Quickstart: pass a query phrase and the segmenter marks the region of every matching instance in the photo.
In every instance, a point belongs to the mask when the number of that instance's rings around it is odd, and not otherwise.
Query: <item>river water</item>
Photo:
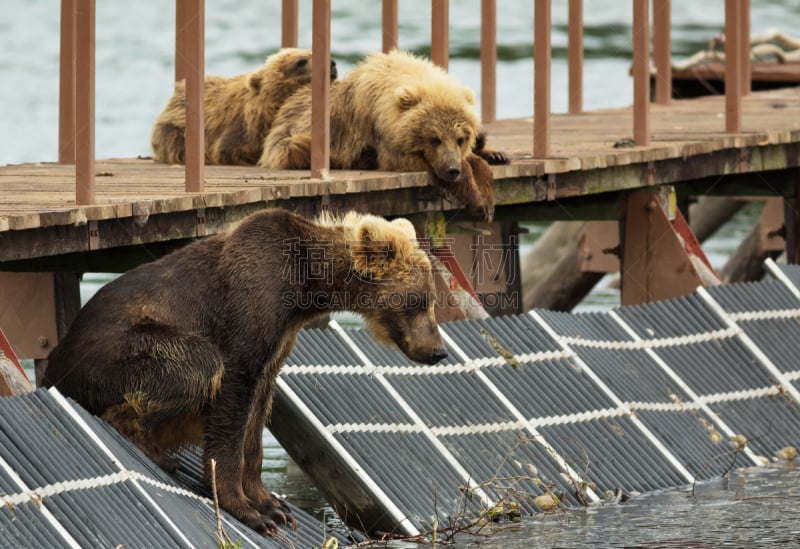
[[[636,497],[624,504],[525,518],[521,523],[485,538],[461,538],[456,546],[515,547],[800,547],[800,472],[791,464],[737,471],[728,478],[708,482],[691,491],[687,488]],[[149,155],[150,126],[171,93],[173,73],[173,3],[162,0],[140,0],[136,2],[97,2],[96,157],[100,158]],[[0,28],[0,164],[56,160],[57,154],[58,45],[58,3],[53,0],[4,0]],[[206,74],[233,75],[253,69],[280,46],[280,3],[276,0],[216,0],[206,3]],[[631,3],[620,0],[585,0],[585,109],[626,106],[632,102],[632,82],[628,75],[631,43]],[[503,0],[498,3],[498,118],[531,116],[533,110],[532,61],[533,1]],[[333,0],[332,52],[342,74],[367,52],[381,48],[380,4],[373,0]],[[673,50],[676,58],[685,58],[703,47],[723,29],[724,1],[672,0]],[[450,7],[450,72],[479,93],[479,0],[455,0]],[[268,486],[320,517],[333,514],[322,495],[265,430],[264,479]],[[752,33],[759,34],[774,29],[796,35],[800,24],[799,0],[752,0]],[[402,0],[399,9],[399,47],[426,54],[430,35],[430,3],[422,0]],[[566,112],[566,0],[553,1],[552,111]],[[718,268],[750,228],[758,211],[755,205],[748,207],[703,245],[714,266]],[[618,303],[618,292],[601,282],[578,310],[608,309]],[[300,47],[311,47],[311,1],[300,1]],[[86,274],[83,290],[85,298],[109,278],[102,274]],[[522,247],[528,247],[543,228],[534,224]]]

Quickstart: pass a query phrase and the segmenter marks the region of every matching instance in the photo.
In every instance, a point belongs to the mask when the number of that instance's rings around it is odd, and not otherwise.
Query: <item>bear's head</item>
[[[279,87],[285,95],[312,81],[312,54],[310,50],[294,48],[283,48],[267,58],[265,65],[248,75],[247,84],[251,91],[256,95],[268,93],[271,88]],[[331,60],[330,77],[332,81],[337,78],[338,73],[335,61]]]
[[[397,346],[406,356],[417,362],[433,364],[448,356],[434,314],[436,298],[431,263],[417,242],[415,229],[407,219],[396,219],[390,222],[382,218],[370,215],[348,214],[343,224],[349,228],[348,243],[351,255],[351,300],[355,305],[354,310],[364,317],[367,327],[379,341]]]
[[[409,153],[421,155],[429,167],[438,178],[446,182],[457,182],[462,175],[462,167],[465,160],[471,152],[480,128],[480,122],[474,110],[474,94],[468,87],[457,88],[455,98],[452,86],[439,86],[428,84],[423,90],[412,85],[404,85],[394,90],[398,108],[402,113],[397,124],[401,127],[397,134],[412,137],[405,145]]]

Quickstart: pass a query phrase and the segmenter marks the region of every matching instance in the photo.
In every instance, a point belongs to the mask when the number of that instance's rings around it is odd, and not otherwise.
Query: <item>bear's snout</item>
[[[330,67],[330,76],[331,80],[338,78],[338,71],[336,63],[334,60],[331,60]]]
[[[429,364],[435,364],[442,360],[448,356],[448,351],[443,347],[437,347],[432,350],[431,358]]]
[[[461,168],[459,164],[452,163],[441,167],[440,169],[436,170],[436,175],[443,180],[447,182],[457,182],[461,175]]]

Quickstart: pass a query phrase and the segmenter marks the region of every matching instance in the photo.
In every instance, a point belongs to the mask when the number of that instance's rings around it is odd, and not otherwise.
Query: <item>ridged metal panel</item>
[[[293,365],[342,365],[361,364],[357,356],[346,344],[338,333],[332,330],[309,329],[299,332],[297,344],[287,358],[284,364]]]
[[[502,406],[484,385],[474,382],[474,375],[466,373],[412,376],[392,375],[386,377],[428,426],[457,426],[501,423],[515,420],[510,412]]]
[[[574,414],[615,407],[613,401],[583,372],[569,359],[552,359],[529,363],[523,362],[518,369],[507,366],[484,369],[486,375],[527,419]]]
[[[65,545],[65,540],[50,522],[45,519],[38,505],[32,502],[15,505],[13,509],[6,506],[0,507],[0,547],[8,548],[15,547],[57,548]]]
[[[592,369],[614,392],[621,400],[631,402],[665,403],[674,402],[673,394],[684,401],[688,398],[684,391],[670,378],[648,354],[644,349],[611,349],[584,347],[576,344],[571,347]]]
[[[441,454],[423,433],[396,433],[386,432],[378,433],[348,432],[335,434],[336,439],[354,456],[382,490],[391,496],[393,501],[405,516],[424,530],[433,528],[433,519],[438,511],[439,517],[448,517],[464,509],[474,516],[482,507],[479,502],[465,497],[465,492],[459,488],[468,484],[443,458]]]
[[[409,423],[410,419],[376,378],[368,375],[357,375],[318,373],[311,374],[285,374],[283,378],[290,387],[303,398],[323,424],[328,425],[339,423]],[[330,403],[334,400],[338,402],[335,406]]]
[[[581,313],[575,314],[543,310],[536,311],[556,333],[562,336],[574,338],[581,338],[593,340],[612,341],[632,341],[631,337],[606,313]]]
[[[800,334],[800,316],[793,318],[783,318],[750,320],[742,319],[737,322],[743,330],[775,365],[780,370],[785,373],[800,371],[800,337],[787,336],[787,334]]]
[[[56,522],[83,547],[161,547],[184,546],[181,535],[198,547],[217,548],[216,521],[212,502],[182,492],[176,483],[112,428],[75,405],[71,405],[86,426],[79,425],[49,391],[41,389],[30,394],[0,399],[0,434],[3,438],[0,455],[31,490],[43,488],[62,481],[83,481],[80,488],[66,487],[42,498],[41,502],[24,502],[0,507],[0,546],[61,547],[67,543],[43,512],[48,510]],[[325,540],[321,523],[299,510],[295,510],[302,532],[287,532],[285,536],[298,541],[297,547],[321,546]],[[224,513],[225,528],[246,546],[269,547],[286,547],[285,542],[274,538],[264,538]],[[94,434],[123,466],[149,478],[125,478],[116,476],[122,471],[89,434]],[[14,499],[22,489],[5,474],[1,474],[3,496]],[[194,473],[196,483],[201,483],[202,470],[196,453]]]
[[[576,470],[581,471],[588,467],[588,480],[595,482],[600,494],[620,488],[629,491],[649,491],[669,486],[679,486],[686,482],[673,466],[632,423],[629,417],[620,416],[566,424],[542,426],[540,430],[552,445]]]
[[[636,410],[637,416],[675,455],[686,469],[699,479],[707,479],[717,477],[729,469],[731,460],[728,454],[728,439],[717,430],[712,419],[701,410],[688,409],[683,411],[664,411]]]
[[[90,478],[114,473],[118,470],[106,460],[102,459],[96,451],[85,446],[86,436],[73,425],[60,421],[58,416],[41,417],[38,422],[31,420],[39,415],[39,409],[32,402],[32,398],[23,396],[14,399],[0,398],[0,416],[4,419],[0,424],[0,445],[3,449],[3,457],[19,475],[28,486],[41,486],[78,478]],[[53,436],[56,431],[59,436]]]
[[[713,403],[710,406],[714,412],[721,416],[736,433],[745,436],[751,449],[758,454],[771,459],[776,451],[786,446],[798,446],[800,439],[800,411],[796,402],[791,401],[786,395],[778,395]]]
[[[527,513],[532,514],[539,512],[538,508],[531,503],[532,498],[545,492],[541,486],[549,486],[552,492],[565,495],[565,503],[577,505],[578,501],[573,493],[579,488],[567,480],[567,475],[548,452],[531,433],[524,431],[501,431],[463,435],[442,436],[441,440],[459,460],[477,483],[481,484],[495,500],[508,502],[513,501],[521,504]]]
[[[799,291],[800,289],[800,265],[792,264],[780,264],[776,266],[789,280]]]
[[[694,293],[685,297],[640,305],[621,307],[614,310],[631,327],[638,336],[645,340],[660,338],[684,336],[725,329],[727,327],[723,320],[710,310],[706,303]]]
[[[768,374],[749,350],[738,339],[729,338],[714,341],[659,348],[654,351],[697,393],[702,395],[763,388],[775,384]]]
[[[759,282],[749,282],[734,284],[711,286],[707,290],[726,311],[734,313],[741,312],[793,309],[800,307],[800,302],[785,284],[779,281],[771,279],[767,279]]]

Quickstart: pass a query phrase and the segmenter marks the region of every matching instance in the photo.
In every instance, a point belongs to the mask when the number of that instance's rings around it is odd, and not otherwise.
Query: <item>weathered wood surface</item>
[[[150,159],[115,159],[96,162],[96,205],[77,206],[74,195],[74,165],[26,164],[0,167],[0,262],[119,246],[193,237],[228,229],[246,214],[269,205],[284,205],[309,214],[324,208],[356,208],[386,216],[455,209],[430,188],[426,173],[393,173],[332,170],[330,181],[312,180],[308,171],[279,171],[250,167],[207,166],[204,194],[184,192],[184,167],[154,164]],[[714,96],[651,106],[651,145],[646,147],[615,147],[615,143],[632,137],[632,112],[630,108],[599,110],[577,115],[553,116],[551,158],[532,158],[532,118],[497,121],[488,125],[491,145],[512,154],[513,164],[493,167],[499,217],[505,205],[513,212],[516,207],[627,190],[645,186],[706,179],[716,193],[725,187],[726,179],[720,176],[790,169],[800,167],[800,87],[751,94],[743,100],[743,133],[731,135],[724,134],[724,98]]]

